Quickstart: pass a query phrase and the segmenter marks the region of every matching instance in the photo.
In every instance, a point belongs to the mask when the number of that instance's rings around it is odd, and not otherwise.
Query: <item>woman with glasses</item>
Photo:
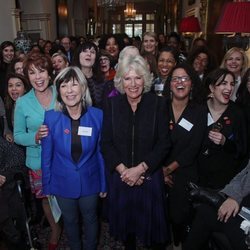
[[[116,87],[122,95],[110,98],[109,106],[105,109],[102,136],[102,150],[107,168],[109,169],[108,176],[108,216],[110,228],[110,232],[113,237],[124,242],[126,250],[136,250],[137,240],[143,245],[148,246],[153,246],[153,249],[165,249],[164,244],[169,240],[165,214],[165,206],[164,183],[162,168],[163,161],[169,150],[170,144],[167,127],[166,103],[163,98],[160,98],[153,94],[149,93],[152,80],[152,76],[149,71],[147,63],[140,55],[135,56],[126,56],[119,63],[114,81]]]
[[[191,67],[186,64],[181,64],[174,67],[168,79],[167,84],[170,90],[170,99],[168,102],[168,111],[166,115],[169,119],[169,129],[172,145],[170,152],[164,165],[163,171],[169,199],[169,211],[173,235],[174,237],[174,243],[176,246],[184,240],[187,232],[187,227],[190,223],[190,214],[189,203],[186,185],[189,181],[197,181],[197,159],[206,127],[206,116],[204,107],[197,102],[198,89],[200,85],[200,79]]]
[[[207,78],[205,80],[205,84],[207,100],[206,102],[207,124],[206,134],[204,138],[202,148],[198,160],[198,166],[199,182],[201,186],[208,187],[214,189],[221,189],[244,167],[242,165],[246,155],[247,135],[245,119],[243,112],[235,103],[230,100],[233,94],[235,86],[235,75],[226,69],[218,69],[208,74]]]
[[[101,107],[104,107],[107,103],[107,98],[118,95],[119,94],[117,90],[115,89],[113,80],[116,72],[115,71],[113,67],[114,58],[113,60],[113,58],[108,52],[104,50],[100,50],[97,56],[97,82],[98,82],[103,85],[103,95],[102,100]]]
[[[154,80],[152,87],[152,91],[158,95],[159,96],[164,96],[167,94],[166,89],[166,80],[172,70],[178,62],[178,52],[174,49],[170,47],[167,47],[162,49],[159,53],[157,60],[158,77]]]

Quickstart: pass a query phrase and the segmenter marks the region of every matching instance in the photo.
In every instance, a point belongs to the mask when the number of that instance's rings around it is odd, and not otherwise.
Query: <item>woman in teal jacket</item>
[[[47,56],[37,53],[33,53],[29,55],[24,63],[24,75],[28,78],[32,88],[28,93],[17,100],[14,116],[14,139],[16,143],[26,147],[26,165],[29,169],[29,173],[32,192],[35,194],[36,198],[41,198],[44,212],[48,220],[52,230],[49,246],[49,249],[52,250],[56,248],[61,230],[58,224],[55,223],[51,212],[47,198],[42,194],[41,173],[41,148],[40,141],[42,138],[47,136],[48,132],[47,127],[43,125],[44,115],[45,111],[54,108],[56,95],[55,87],[50,86],[52,71],[53,70],[51,60]]]

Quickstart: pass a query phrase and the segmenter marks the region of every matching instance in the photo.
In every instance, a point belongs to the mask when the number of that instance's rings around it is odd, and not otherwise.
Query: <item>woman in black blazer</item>
[[[166,116],[170,117],[169,124],[169,130],[172,146],[169,154],[166,160],[164,170],[165,182],[167,185],[167,189],[169,200],[169,211],[170,217],[174,240],[176,246],[185,239],[187,228],[191,221],[190,208],[187,191],[187,183],[190,181],[197,181],[197,159],[205,131],[206,127],[206,117],[205,108],[197,102],[197,96],[201,94],[199,90],[200,84],[200,79],[191,67],[186,64],[179,64],[174,68],[167,81],[168,92],[170,90],[170,99],[168,102],[168,111]]]
[[[149,92],[151,87],[152,77],[149,71],[146,61],[139,55],[135,56],[126,56],[120,61],[114,81],[116,87],[121,94],[110,99],[110,104],[104,112],[104,119],[102,137],[102,149],[106,165],[109,170],[108,177],[108,216],[110,227],[110,234],[115,238],[125,243],[125,249],[129,250],[136,249],[136,238],[145,246],[154,246],[154,249],[165,249],[164,244],[169,240],[166,222],[165,207],[164,182],[162,167],[163,161],[168,152],[170,145],[167,126],[167,108],[165,100]]]

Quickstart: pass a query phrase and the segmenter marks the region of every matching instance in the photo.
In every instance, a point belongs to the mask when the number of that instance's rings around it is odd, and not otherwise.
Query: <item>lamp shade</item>
[[[216,34],[217,33],[250,33],[250,2],[229,2],[224,5],[222,12],[222,15],[221,15],[215,29]]]
[[[200,32],[201,30],[198,18],[193,16],[187,16],[189,17],[185,17],[181,20],[179,28],[179,32]]]

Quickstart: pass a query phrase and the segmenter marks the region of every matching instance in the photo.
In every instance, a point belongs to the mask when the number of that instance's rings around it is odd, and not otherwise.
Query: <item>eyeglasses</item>
[[[105,57],[101,58],[100,57],[99,62],[105,62],[109,61],[109,58]]]
[[[171,79],[171,82],[185,82],[190,80],[190,77],[188,76],[179,76],[181,77],[177,76],[173,76]]]

